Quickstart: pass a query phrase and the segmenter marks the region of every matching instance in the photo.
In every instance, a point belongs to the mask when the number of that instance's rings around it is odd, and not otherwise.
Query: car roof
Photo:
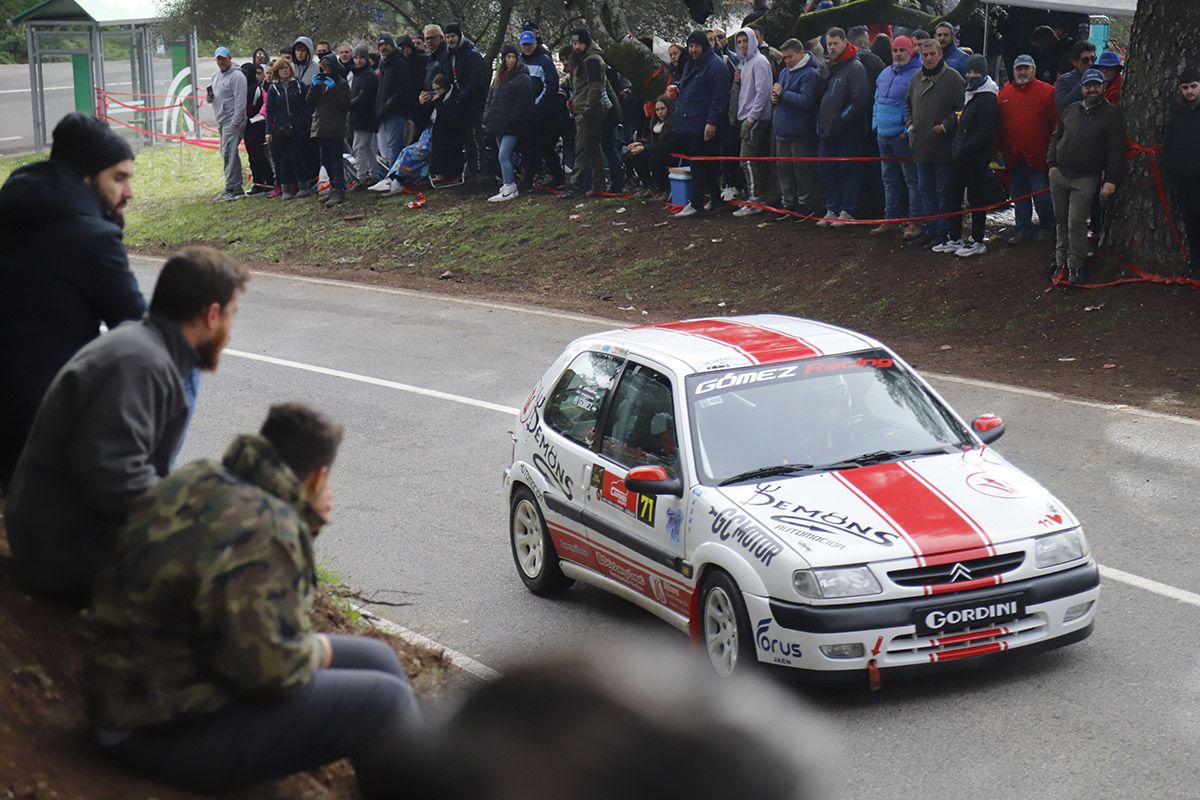
[[[590,340],[602,339],[605,344],[650,356],[675,359],[697,372],[734,367],[776,363],[830,355],[835,355],[882,347],[879,342],[862,334],[817,321],[781,315],[762,314],[685,320],[613,330],[585,338]]]

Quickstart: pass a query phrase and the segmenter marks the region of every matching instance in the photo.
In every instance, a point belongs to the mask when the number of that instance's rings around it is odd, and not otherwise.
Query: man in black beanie
[[[0,190],[0,236],[5,244],[0,261],[0,490],[7,491],[12,472],[45,391],[58,371],[79,349],[98,336],[101,321],[111,329],[124,321],[140,319],[147,308],[128,263],[122,236],[125,206],[132,197],[133,154],[129,145],[103,122],[90,114],[70,113],[55,126],[50,159],[26,165],[13,172]]]
[[[1200,138],[1200,69],[1188,66],[1180,73],[1178,102],[1171,108],[1164,145],[1164,169],[1174,180],[1177,189],[1180,212],[1187,237],[1190,254],[1188,277],[1200,281],[1200,154],[1196,145]]]

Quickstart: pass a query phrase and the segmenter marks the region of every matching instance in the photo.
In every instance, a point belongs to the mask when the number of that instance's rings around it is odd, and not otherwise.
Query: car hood
[[[721,488],[721,493],[816,567],[915,557],[919,563],[944,561],[949,553],[955,561],[993,555],[992,546],[1079,525],[1062,503],[990,448],[963,453],[923,457],[834,472],[818,473]]]

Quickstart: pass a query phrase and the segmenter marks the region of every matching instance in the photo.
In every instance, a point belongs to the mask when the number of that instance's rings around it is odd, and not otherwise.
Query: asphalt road
[[[639,609],[590,588],[578,587],[551,602],[526,593],[516,575],[507,544],[501,470],[509,463],[512,415],[354,378],[363,377],[518,407],[543,369],[570,338],[608,326],[580,318],[256,274],[218,374],[206,376],[183,458],[216,456],[236,432],[256,429],[270,401],[303,398],[342,419],[348,432],[333,476],[337,517],[317,541],[318,557],[363,592],[410,604],[378,613],[495,668],[565,646],[616,647],[634,632],[658,634],[674,646],[687,647],[686,639]],[[819,710],[843,759],[834,780],[845,798],[1179,798],[1195,796],[1190,773],[1200,739],[1200,671],[1189,656],[1200,614],[1195,548],[1200,537],[1194,488],[1200,481],[1200,424],[942,378],[935,385],[965,415],[998,412],[1009,426],[1000,451],[1049,487],[1082,518],[1090,545],[1107,571],[1095,635],[1085,642],[1004,668],[916,682],[893,681],[873,695],[858,687],[834,691],[793,690]],[[277,358],[326,370],[321,372],[247,358],[245,354]],[[1162,583],[1143,589],[1112,569]],[[140,265],[139,275],[148,293],[154,269]]]
[[[28,64],[15,65],[0,65],[0,154],[29,152],[33,150],[33,117]],[[70,63],[65,58],[54,63],[44,64],[43,77],[46,89],[46,110],[48,130],[52,131],[55,123],[64,115],[74,109],[74,87]],[[113,92],[131,92],[130,65],[126,62],[110,61],[105,64],[105,79],[107,88]],[[155,58],[156,93],[165,94],[173,77],[169,58]],[[215,62],[211,59],[200,59],[198,66],[204,86],[215,70]],[[128,117],[130,111],[116,107],[109,111],[118,118]]]

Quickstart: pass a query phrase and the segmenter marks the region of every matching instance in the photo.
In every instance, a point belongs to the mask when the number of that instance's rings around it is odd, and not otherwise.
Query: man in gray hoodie
[[[740,156],[747,158],[767,157],[771,155],[772,133],[771,134],[773,70],[768,57],[759,51],[759,42],[752,28],[744,27],[735,34],[735,45],[741,60],[741,75],[737,106],[737,117],[741,122],[741,139]],[[771,181],[768,161],[746,161],[744,166],[747,177],[748,200],[762,203],[767,200]],[[744,206],[734,212],[734,216],[742,217],[760,213],[760,208]]]
[[[314,50],[311,38],[304,36],[297,36],[292,47],[292,66],[293,74],[306,93],[311,86],[313,77],[319,73],[319,59],[313,56]],[[315,182],[320,170],[320,156],[316,138],[307,138],[303,147],[303,168],[300,182],[302,192]],[[308,131],[312,118],[312,109],[306,105],[303,117],[296,121],[296,130]]]
[[[213,199],[217,202],[235,200],[244,196],[243,175],[238,149],[247,123],[246,102],[248,87],[247,79],[240,69],[233,68],[230,52],[225,46],[215,48],[215,57],[219,71],[213,76],[209,92],[209,98],[215,114],[220,136],[220,150],[224,163],[225,190]]]

